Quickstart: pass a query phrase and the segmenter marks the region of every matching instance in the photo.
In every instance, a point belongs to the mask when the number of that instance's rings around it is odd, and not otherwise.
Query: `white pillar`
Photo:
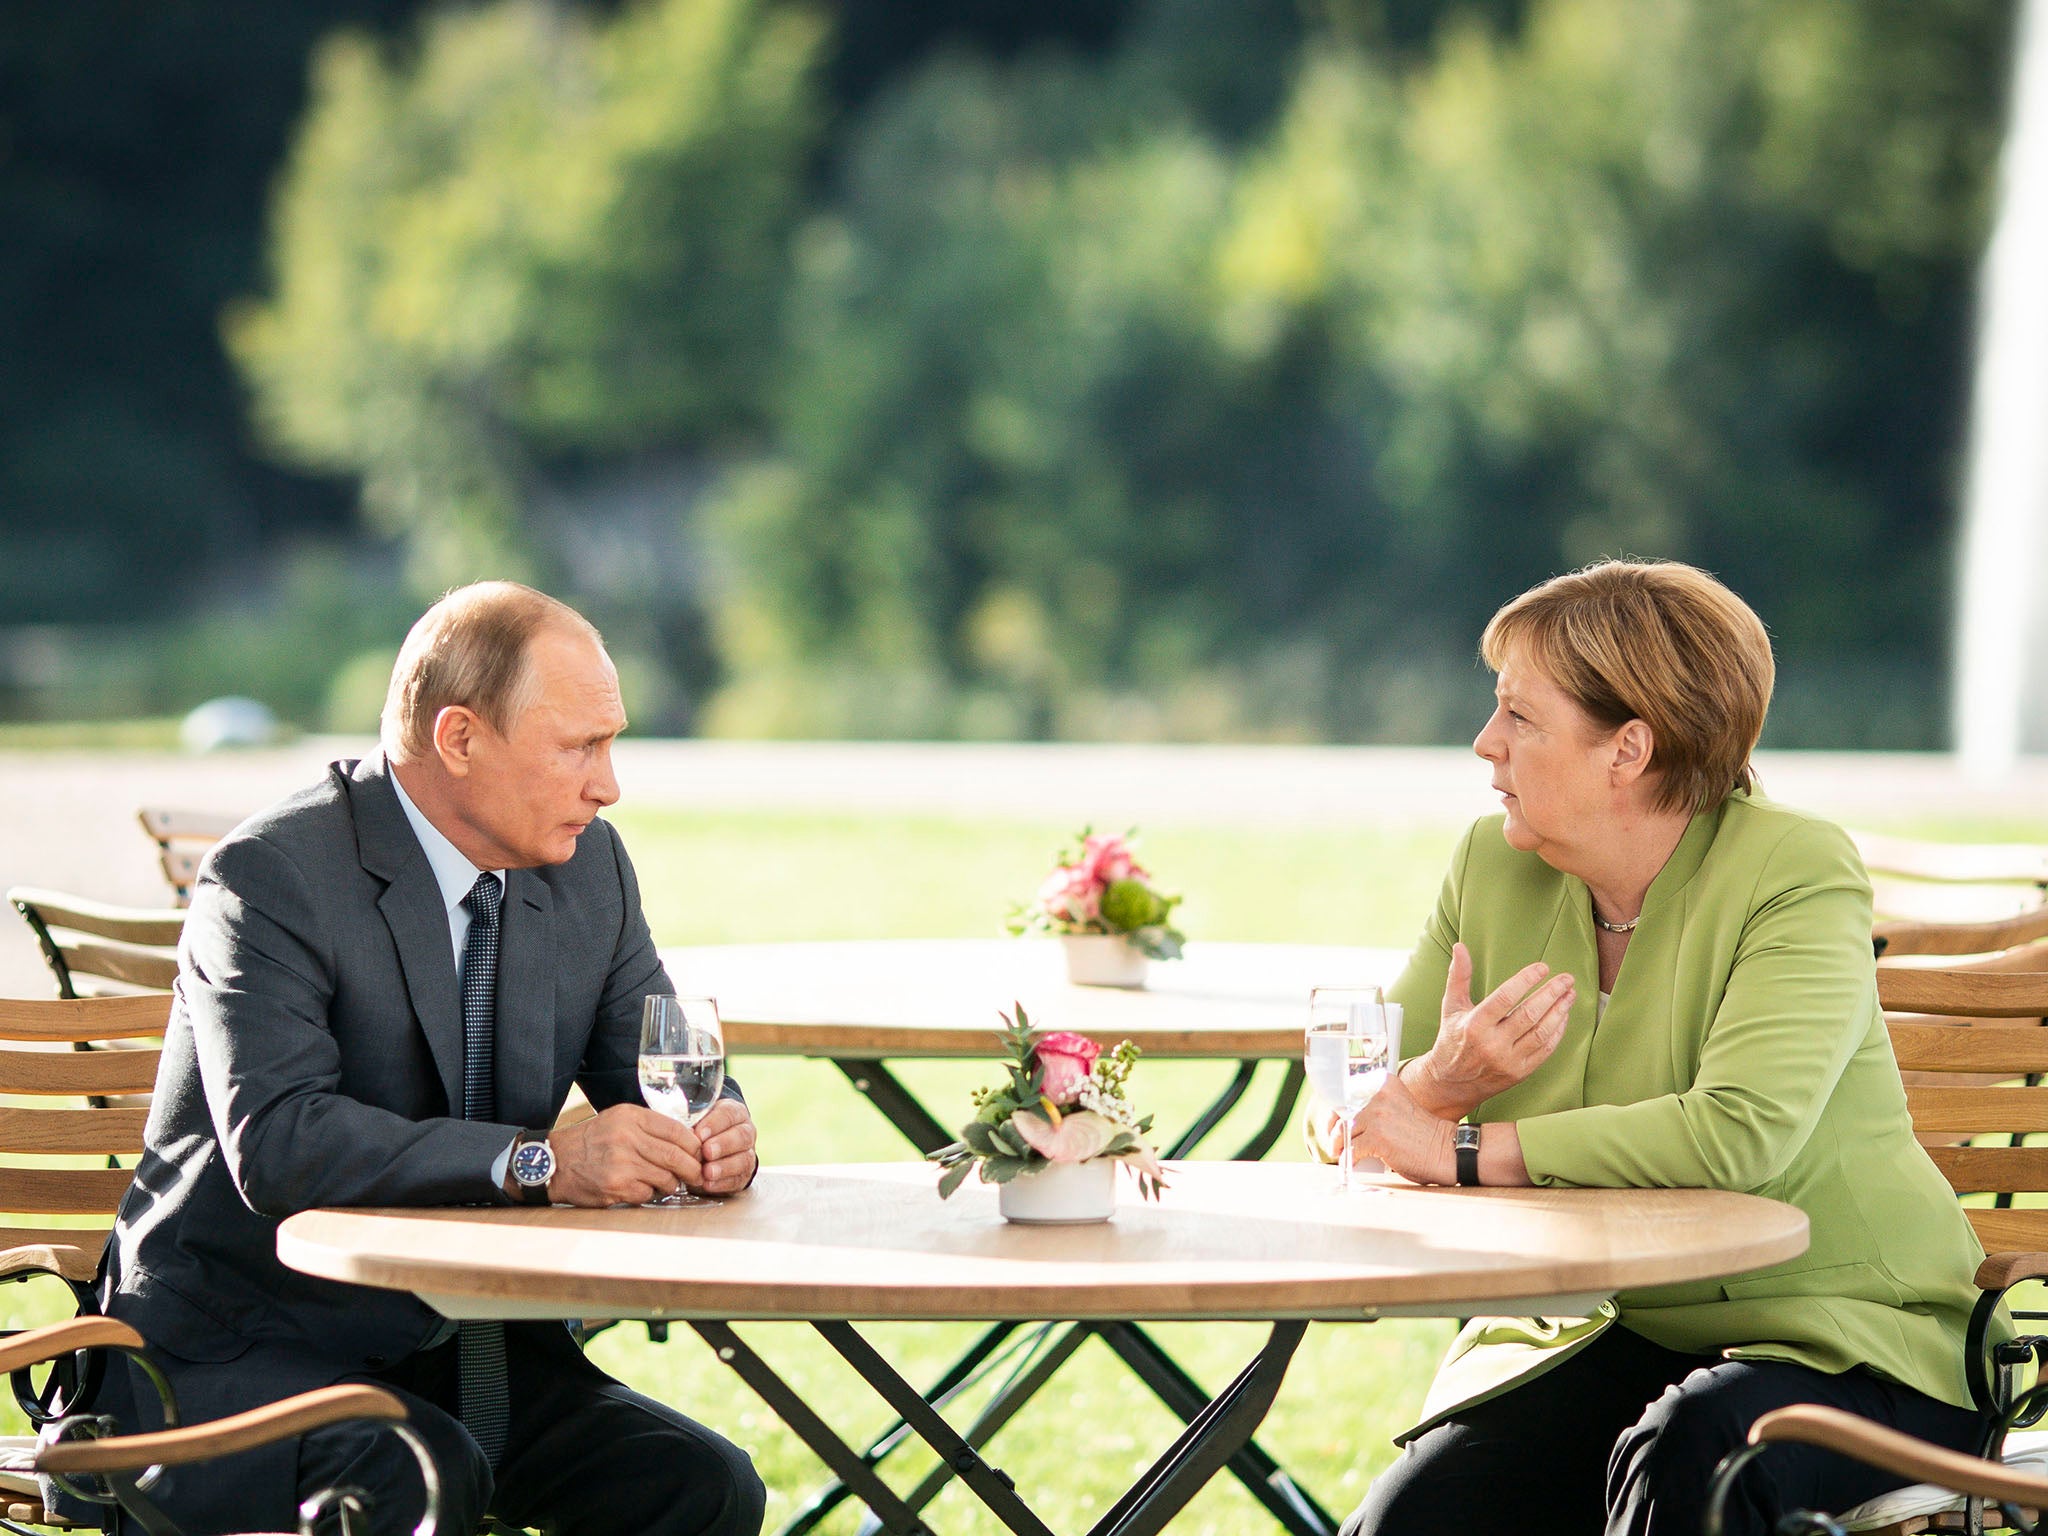
[[[2048,502],[2048,0],[2025,0],[2017,20],[2011,122],[2001,159],[1998,212],[1981,279],[1978,348],[1973,393],[1957,620],[1955,739],[1962,766],[1974,778],[2007,777],[2021,752],[2048,750]]]

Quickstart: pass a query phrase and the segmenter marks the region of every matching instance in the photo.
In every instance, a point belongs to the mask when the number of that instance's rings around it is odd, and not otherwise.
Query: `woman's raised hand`
[[[1548,966],[1538,961],[1522,969],[1476,1005],[1471,1000],[1472,961],[1464,944],[1454,944],[1443,1000],[1441,1028],[1434,1046],[1402,1075],[1405,1084],[1418,1104],[1443,1119],[1460,1119],[1486,1099],[1525,1080],[1547,1059],[1562,1038],[1575,997],[1575,980],[1569,972],[1552,976]]]

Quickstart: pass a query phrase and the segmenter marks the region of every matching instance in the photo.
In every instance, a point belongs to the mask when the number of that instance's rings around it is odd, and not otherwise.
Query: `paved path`
[[[1495,808],[1484,765],[1465,750],[1426,748],[770,743],[627,740],[616,759],[628,804],[946,815],[1108,826],[1208,822],[1238,824],[1455,824]],[[242,813],[317,779],[331,757],[360,755],[371,744],[361,739],[313,738],[283,749],[199,757],[170,753],[0,753],[0,885],[42,885],[134,905],[159,905],[165,894],[151,848],[132,818],[143,802]],[[1995,786],[1970,785],[1944,755],[1783,753],[1760,757],[1760,771],[1775,797],[1853,822],[1872,825],[1931,818],[2031,821],[2048,828],[2048,759],[2029,759],[2012,779]],[[0,994],[40,995],[47,981],[24,926],[0,912]]]

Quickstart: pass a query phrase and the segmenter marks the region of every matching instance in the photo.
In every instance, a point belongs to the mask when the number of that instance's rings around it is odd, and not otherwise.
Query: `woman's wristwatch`
[[[1459,1186],[1474,1187],[1480,1185],[1479,1164],[1480,1128],[1477,1124],[1461,1122],[1454,1128],[1453,1142],[1456,1170],[1456,1181]]]

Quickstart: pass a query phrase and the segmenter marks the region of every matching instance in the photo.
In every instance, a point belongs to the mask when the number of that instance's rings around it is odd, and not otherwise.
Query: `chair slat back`
[[[1908,1105],[1916,1131],[1950,1134],[1975,1135],[1987,1133],[2048,1133],[2048,1088],[1907,1087]]]
[[[120,1168],[7,1169],[0,1176],[0,1200],[11,1210],[37,1215],[113,1216],[133,1179],[130,1169]]]
[[[150,1048],[73,1051],[0,1051],[0,1094],[37,1097],[102,1097],[147,1094],[153,1090],[160,1052]]]
[[[1878,967],[1879,1001],[1888,1014],[1908,1013],[1969,1018],[2038,1019],[2048,1012],[2048,971],[2007,971],[1991,967]]]
[[[2021,1197],[2048,1195],[2048,1146],[2013,1145],[2022,1138],[2048,1133],[2048,1058],[2048,1032],[2040,1022],[2048,1010],[2048,968],[2013,971],[1996,961],[1940,967],[1880,964],[1877,973],[1879,1001],[1886,1010],[1892,1049],[1906,1081],[1906,1098],[1914,1129],[1937,1167],[1957,1193]],[[1969,1209],[1967,1214],[1989,1252],[2048,1251],[2048,1209]]]
[[[72,998],[137,989],[168,989],[176,979],[177,949],[186,913],[182,910],[121,907],[44,889],[17,887],[8,891],[8,898],[29,925],[52,972],[59,997]]]
[[[1987,1254],[2048,1253],[2048,1209],[2033,1208],[2009,1209],[1966,1207],[1965,1213]]]
[[[37,1109],[0,1107],[0,1154],[45,1155],[139,1156],[142,1150],[147,1109],[136,1107]]]
[[[1993,954],[2048,939],[2048,906],[2016,916],[1982,921],[1938,921],[1893,919],[1875,922],[1872,935],[1880,957],[1921,956],[1964,956]]]
[[[199,864],[210,847],[238,824],[239,818],[212,812],[145,806],[137,812],[142,829],[157,844],[161,868],[180,906],[188,903]]]
[[[0,1223],[0,1274],[23,1267],[22,1248],[62,1250],[60,1270],[68,1279],[89,1279],[104,1239],[105,1227],[59,1230],[10,1222],[8,1217],[113,1217],[132,1177],[129,1167],[108,1165],[114,1159],[131,1160],[142,1152],[147,1110],[132,1101],[107,1105],[110,1096],[147,1094],[152,1088],[172,999],[165,993],[129,997],[63,1000],[0,999]],[[87,1049],[94,1043],[131,1047],[124,1049]]]

